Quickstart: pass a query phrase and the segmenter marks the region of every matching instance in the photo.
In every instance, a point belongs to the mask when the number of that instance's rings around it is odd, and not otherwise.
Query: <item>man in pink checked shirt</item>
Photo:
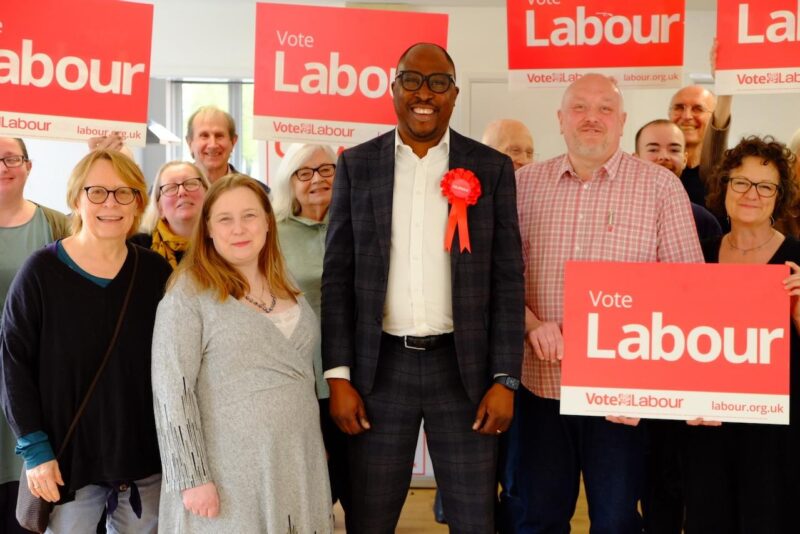
[[[568,532],[578,493],[581,472],[584,479],[593,534],[641,533],[641,519],[636,508],[644,482],[644,436],[636,418],[565,416],[559,414],[561,370],[564,266],[566,261],[675,262],[703,262],[688,198],[678,178],[670,171],[625,154],[619,148],[626,117],[622,96],[612,79],[591,73],[568,86],[557,114],[568,152],[553,159],[530,165],[517,172],[517,197],[525,265],[526,303],[526,349],[522,375],[523,390],[519,396],[516,416],[521,426],[519,480],[530,486],[520,492],[528,498],[524,506],[518,508],[512,520],[514,532]]]

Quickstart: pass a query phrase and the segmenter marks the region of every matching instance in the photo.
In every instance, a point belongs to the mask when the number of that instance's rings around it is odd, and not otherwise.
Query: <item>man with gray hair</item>
[[[515,171],[532,162],[534,158],[534,144],[532,136],[525,124],[520,121],[512,119],[498,119],[488,124],[483,134],[481,142],[509,156],[512,160]]]
[[[231,154],[238,140],[235,121],[230,114],[214,106],[202,106],[193,112],[187,122],[187,129],[186,140],[196,165],[202,169],[211,183],[225,175],[237,171],[229,162]]]

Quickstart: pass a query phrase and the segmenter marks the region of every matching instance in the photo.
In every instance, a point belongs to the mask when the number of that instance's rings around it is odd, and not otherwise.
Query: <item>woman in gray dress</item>
[[[268,198],[256,181],[243,175],[231,175],[218,180],[208,192],[189,250],[171,279],[169,289],[158,310],[153,341],[153,393],[164,480],[159,521],[163,532],[207,532],[328,534],[334,530],[330,492],[314,387],[313,350],[320,331],[314,313],[286,274],[277,241],[275,220]]]

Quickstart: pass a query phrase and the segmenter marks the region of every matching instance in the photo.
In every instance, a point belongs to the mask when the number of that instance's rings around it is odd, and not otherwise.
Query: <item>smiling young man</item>
[[[575,509],[581,474],[586,488],[593,533],[632,534],[642,532],[637,506],[642,490],[644,471],[643,433],[637,419],[622,417],[590,417],[559,414],[561,371],[564,342],[562,334],[564,265],[568,261],[666,262],[702,262],[702,255],[691,216],[688,198],[675,174],[624,153],[619,146],[626,118],[622,95],[612,80],[599,74],[587,74],[566,89],[557,115],[568,153],[525,167],[518,172],[518,206],[525,263],[526,343],[521,384],[516,406],[520,445],[518,484],[526,486],[519,491],[529,500],[512,512],[512,532],[568,532],[570,519]]]
[[[518,385],[523,333],[523,271],[511,159],[448,128],[458,92],[453,61],[439,45],[420,43],[409,48],[400,58],[392,90],[398,124],[395,130],[342,153],[337,165],[322,282],[323,361],[331,391],[331,416],[349,436],[351,494],[354,533],[393,533],[409,487],[420,422],[424,419],[427,439],[451,532],[493,533],[497,436],[508,429],[513,411],[513,391]],[[457,231],[449,252],[444,248],[449,207],[439,185],[449,169],[471,170],[478,182],[477,202],[466,209],[471,250],[464,250]]]

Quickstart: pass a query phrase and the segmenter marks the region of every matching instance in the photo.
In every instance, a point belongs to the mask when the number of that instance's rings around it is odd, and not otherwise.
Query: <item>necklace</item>
[[[247,301],[261,309],[265,313],[269,314],[275,308],[277,301],[276,296],[270,293],[271,298],[271,302],[268,307],[265,303],[249,295],[245,295],[244,297]]]
[[[727,236],[727,242],[730,247],[740,252],[744,255],[748,253],[762,248],[768,244],[773,238],[777,234],[773,229],[770,236],[766,241],[765,241],[759,245],[749,248],[741,248],[736,246],[733,241],[730,232]]]

